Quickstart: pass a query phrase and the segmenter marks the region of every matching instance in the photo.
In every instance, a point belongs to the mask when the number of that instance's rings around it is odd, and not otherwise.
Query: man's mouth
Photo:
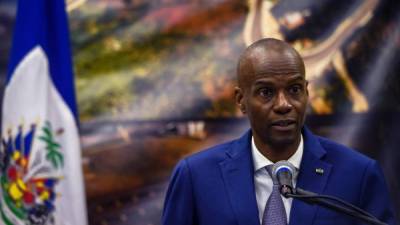
[[[278,120],[271,123],[271,126],[276,129],[279,130],[285,131],[286,130],[290,130],[294,128],[295,128],[296,122],[296,121],[291,119],[288,119],[284,120]]]
[[[272,122],[272,126],[288,126],[296,123],[296,121],[294,120],[289,119],[285,120],[279,120]]]

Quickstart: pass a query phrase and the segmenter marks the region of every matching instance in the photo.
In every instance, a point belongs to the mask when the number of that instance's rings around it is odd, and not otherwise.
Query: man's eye
[[[301,93],[302,90],[302,86],[300,85],[294,85],[289,88],[289,92],[292,94],[297,94]]]
[[[274,94],[274,92],[272,88],[263,88],[259,90],[259,94],[263,97],[265,97],[269,98],[273,96]]]

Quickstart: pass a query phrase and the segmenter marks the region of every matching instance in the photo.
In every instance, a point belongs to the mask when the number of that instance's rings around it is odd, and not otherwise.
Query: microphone
[[[322,195],[301,189],[302,188],[293,188],[293,182],[294,178],[297,174],[296,168],[288,161],[283,160],[275,163],[272,168],[272,178],[278,180],[280,193],[286,198],[294,198],[305,202],[311,204],[317,204],[322,206],[345,214],[359,219],[370,224],[379,225],[388,225],[378,220],[376,217],[375,217],[367,212],[345,201],[333,196],[326,195]]]
[[[295,176],[296,169],[290,162],[283,160],[275,163],[272,168],[272,174],[273,178],[277,180],[280,186],[280,192],[284,197],[289,198],[288,194],[293,194],[294,192],[293,184],[293,180]]]

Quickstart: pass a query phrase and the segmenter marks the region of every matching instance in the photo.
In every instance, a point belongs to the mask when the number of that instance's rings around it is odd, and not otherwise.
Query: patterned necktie
[[[272,176],[272,166],[274,165],[267,165],[266,169],[273,180],[273,187],[272,192],[267,201],[263,215],[262,221],[262,225],[287,225],[287,221],[285,208],[281,197],[280,194],[278,181]]]

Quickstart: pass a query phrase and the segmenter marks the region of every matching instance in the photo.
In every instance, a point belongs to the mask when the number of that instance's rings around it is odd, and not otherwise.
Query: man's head
[[[288,44],[282,41],[269,38],[265,38],[258,41],[249,46],[240,57],[237,68],[238,86],[235,90],[236,102],[243,113],[247,114],[250,122],[255,140],[273,148],[287,147],[296,144],[300,139],[300,135],[304,120],[308,99],[307,82],[305,79],[305,69],[303,61],[298,53]]]

